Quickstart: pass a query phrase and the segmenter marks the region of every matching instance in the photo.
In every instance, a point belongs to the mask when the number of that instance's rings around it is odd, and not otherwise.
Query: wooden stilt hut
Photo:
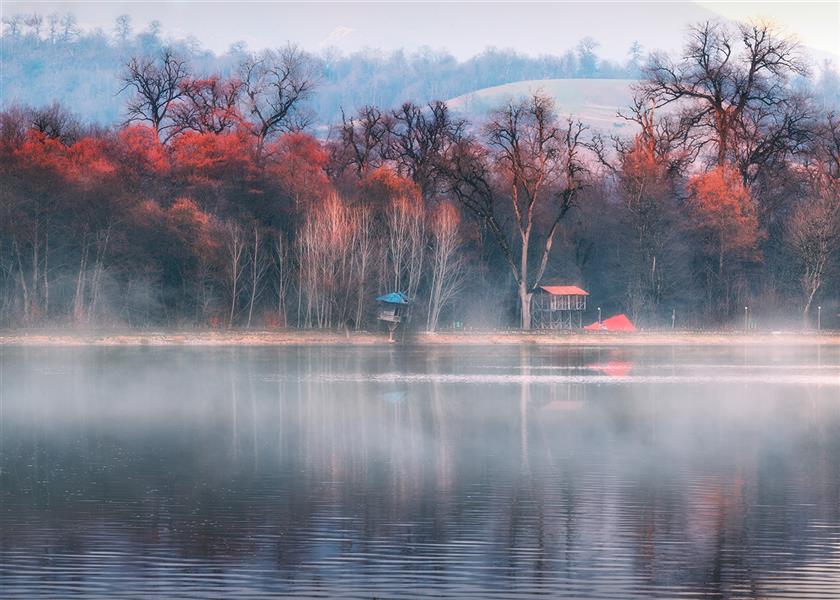
[[[581,288],[573,285],[546,285],[539,288],[532,296],[532,311],[533,327],[537,329],[570,329],[582,327],[582,314],[586,307],[586,299],[589,293]]]

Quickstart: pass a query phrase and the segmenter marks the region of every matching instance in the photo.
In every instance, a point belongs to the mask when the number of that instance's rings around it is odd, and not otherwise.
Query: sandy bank
[[[389,345],[385,333],[313,331],[300,330],[252,331],[50,331],[0,331],[0,345],[13,346],[292,346],[348,345],[353,346]],[[704,346],[782,344],[797,345],[840,345],[840,332],[808,333],[791,333],[663,332],[609,333],[599,332],[549,333],[496,332],[437,333],[439,334],[411,333],[397,343],[407,345],[509,345],[572,346],[614,346],[693,345]]]

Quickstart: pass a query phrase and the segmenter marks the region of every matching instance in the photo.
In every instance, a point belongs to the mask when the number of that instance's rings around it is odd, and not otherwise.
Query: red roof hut
[[[533,327],[540,329],[570,329],[582,326],[582,313],[586,307],[586,297],[590,294],[581,288],[573,285],[546,285],[539,288],[534,294],[532,300],[532,309]]]

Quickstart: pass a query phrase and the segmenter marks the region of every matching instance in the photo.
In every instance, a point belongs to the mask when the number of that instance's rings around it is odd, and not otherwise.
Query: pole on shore
[[[601,307],[597,307],[598,316],[598,320],[599,326],[601,323]]]
[[[745,315],[744,326],[745,332],[749,330],[749,318],[748,314],[749,310],[747,306],[744,307]]]
[[[818,332],[821,331],[821,306],[818,306],[817,328]]]
[[[671,323],[672,329],[673,331],[675,328],[675,309],[672,309]]]

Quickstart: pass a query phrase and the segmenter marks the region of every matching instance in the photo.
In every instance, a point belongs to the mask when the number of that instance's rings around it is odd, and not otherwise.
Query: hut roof
[[[557,296],[565,295],[576,296],[589,296],[588,292],[579,287],[570,285],[549,285],[547,286],[541,286],[542,290],[552,295]]]
[[[392,292],[381,296],[376,299],[377,301],[392,304],[406,305],[409,304],[408,298],[404,293],[400,292]]]

